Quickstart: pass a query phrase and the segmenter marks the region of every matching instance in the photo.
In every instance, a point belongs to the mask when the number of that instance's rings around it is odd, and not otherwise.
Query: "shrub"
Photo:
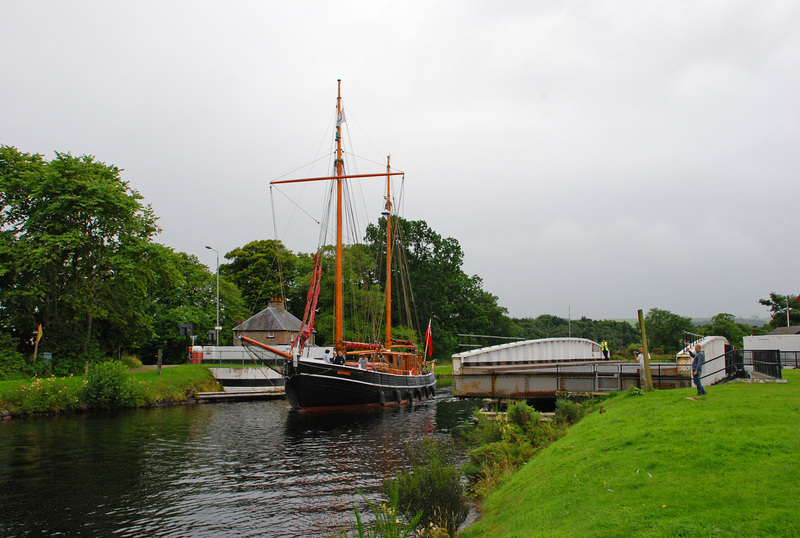
[[[556,408],[555,415],[557,423],[562,424],[571,425],[576,423],[583,417],[583,410],[579,405],[572,401],[564,398],[559,398],[556,403]]]
[[[507,417],[508,421],[521,427],[525,428],[531,424],[535,424],[541,421],[541,414],[527,404],[527,402],[523,400],[519,400],[507,405]]]
[[[130,369],[138,368],[142,366],[142,362],[134,355],[122,354],[119,360],[124,364]]]
[[[6,333],[0,332],[0,380],[5,380],[25,378],[39,376],[47,376],[50,372],[50,368],[48,364],[40,360],[34,364],[30,360],[17,350],[18,345],[18,341],[10,335]]]
[[[406,516],[410,517],[414,514],[421,513],[421,523],[426,526],[431,525],[442,528],[451,536],[455,536],[459,526],[465,521],[469,513],[469,506],[466,494],[461,481],[462,474],[456,465],[456,460],[453,442],[448,440],[440,440],[433,437],[425,437],[416,442],[406,444],[406,449],[411,461],[412,468],[398,473],[395,479],[387,481],[386,488],[392,488],[391,483],[395,481],[399,496],[399,505]]]
[[[134,406],[141,403],[144,399],[141,388],[133,383],[127,371],[126,365],[118,361],[107,361],[90,365],[88,378],[84,393],[84,400],[91,406],[103,408],[110,408],[128,406]]]
[[[502,422],[490,419],[482,414],[476,412],[474,415],[475,419],[475,424],[465,429],[461,432],[461,436],[467,444],[475,446],[486,444],[498,441],[502,439]]]
[[[630,385],[626,391],[626,392],[628,396],[640,396],[644,395],[644,391],[640,388],[633,385]]]

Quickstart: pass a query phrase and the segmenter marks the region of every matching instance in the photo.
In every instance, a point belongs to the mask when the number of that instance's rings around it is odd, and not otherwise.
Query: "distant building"
[[[779,350],[783,352],[800,352],[800,326],[791,326],[789,327],[779,327],[773,330],[766,335],[754,336],[745,336],[743,339],[743,345],[745,350]]]
[[[285,310],[282,298],[274,298],[269,301],[268,307],[233,328],[234,345],[242,345],[239,336],[244,336],[270,346],[274,346],[290,344],[301,329],[302,321]],[[313,332],[307,345],[314,345],[314,335]]]
[[[769,335],[796,335],[800,334],[800,325],[797,326],[781,327],[774,329],[767,334]]]

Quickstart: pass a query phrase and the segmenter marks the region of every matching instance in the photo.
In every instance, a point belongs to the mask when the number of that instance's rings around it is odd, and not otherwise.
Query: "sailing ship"
[[[335,194],[331,196],[335,203],[335,255],[333,348],[335,355],[345,357],[343,364],[330,363],[323,357],[303,356],[304,348],[313,332],[321,279],[320,252],[316,254],[301,328],[288,353],[278,352],[286,360],[283,368],[286,396],[292,407],[298,409],[331,409],[370,406],[403,405],[435,397],[436,380],[432,370],[433,362],[424,360],[430,353],[430,323],[424,338],[425,348],[421,349],[412,339],[392,338],[392,225],[393,206],[391,179],[404,173],[392,171],[388,159],[386,173],[357,174],[349,175],[345,173],[342,142],[342,125],[344,118],[341,95],[341,80],[339,80],[336,106],[335,153],[332,176],[271,181],[270,185],[309,182],[328,182]],[[384,212],[386,227],[385,331],[382,341],[366,342],[346,341],[344,329],[343,228],[345,207],[343,193],[347,181],[386,177],[386,191]],[[256,341],[244,339],[246,344],[259,345]]]

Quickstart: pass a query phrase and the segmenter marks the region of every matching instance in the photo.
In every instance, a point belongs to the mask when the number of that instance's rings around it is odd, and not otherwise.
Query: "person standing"
[[[689,353],[693,359],[691,367],[692,371],[693,379],[698,391],[698,395],[705,395],[706,392],[701,383],[701,376],[703,364],[705,359],[700,344],[695,344],[695,352],[689,351]]]
[[[331,363],[331,359],[330,350],[328,349],[326,349],[324,353],[324,362],[329,364]]]
[[[601,350],[603,354],[604,358],[604,360],[609,360],[609,349],[608,344],[606,340],[601,341]]]

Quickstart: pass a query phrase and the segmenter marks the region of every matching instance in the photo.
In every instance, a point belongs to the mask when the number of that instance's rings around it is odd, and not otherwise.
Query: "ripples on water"
[[[382,480],[407,464],[403,443],[433,433],[450,433],[464,423],[475,404],[441,395],[432,401],[409,407],[344,414],[309,414],[290,411],[284,400],[201,405],[122,412],[13,420],[0,425],[0,536],[82,535],[157,536],[167,537],[254,536],[296,537],[331,535],[352,518],[354,503],[363,512],[367,509],[356,489],[374,501],[381,497]]]

